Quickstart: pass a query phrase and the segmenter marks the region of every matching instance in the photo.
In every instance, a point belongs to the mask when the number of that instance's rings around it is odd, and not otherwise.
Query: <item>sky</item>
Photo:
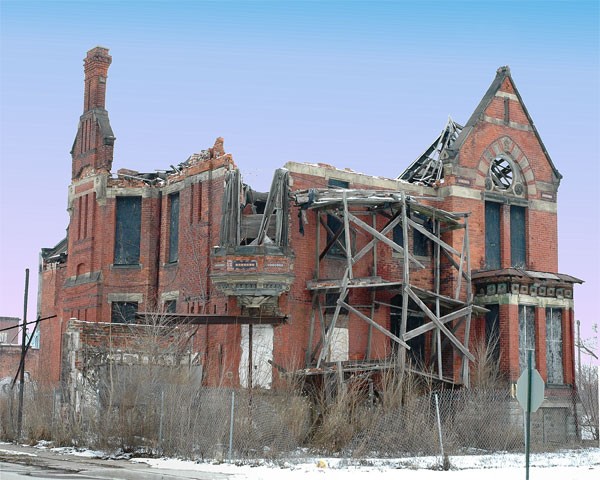
[[[106,105],[116,138],[113,171],[123,168],[149,172],[185,161],[191,154],[212,146],[217,136],[225,137],[225,150],[232,154],[247,183],[257,190],[268,190],[274,169],[288,161],[321,162],[374,175],[395,178],[436,138],[449,116],[464,124],[493,80],[497,67],[507,65],[552,159],[563,177],[559,190],[559,270],[585,280],[575,291],[576,318],[581,321],[582,338],[592,337],[592,325],[599,323],[596,302],[600,294],[600,213],[598,195],[600,128],[600,17],[598,1],[318,1],[56,1],[0,0],[0,247],[3,259],[0,269],[0,316],[22,316],[25,269],[30,268],[28,319],[35,319],[40,248],[53,246],[65,236],[67,192],[71,171],[70,151],[83,107],[83,57],[95,45],[108,47],[113,58],[108,77]]]

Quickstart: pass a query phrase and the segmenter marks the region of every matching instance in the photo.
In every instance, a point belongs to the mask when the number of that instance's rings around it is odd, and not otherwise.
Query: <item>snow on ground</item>
[[[261,460],[232,463],[204,463],[167,458],[132,458],[131,462],[144,463],[156,469],[175,470],[190,470],[229,474],[233,480],[303,480],[307,479],[340,480],[370,480],[374,478],[385,480],[495,480],[516,480],[525,476],[525,457],[523,453],[513,453],[501,452],[483,455],[475,454],[449,457],[451,469],[445,472],[439,469],[440,457],[412,457],[392,459],[367,459],[309,458],[272,461]],[[600,447],[530,454],[530,480],[597,480],[600,476]],[[104,452],[69,447],[53,448],[51,442],[40,442],[36,448],[49,450],[56,453],[99,458],[128,459],[125,455],[109,456]],[[0,453],[16,453],[11,450],[0,449]],[[19,452],[23,455],[36,456],[30,453]]]
[[[525,454],[503,453],[488,455],[470,455],[450,457],[451,470],[443,471],[434,469],[440,464],[438,457],[423,457],[396,459],[367,459],[361,460],[317,458],[300,463],[282,462],[273,463],[257,462],[240,465],[224,463],[217,464],[201,463],[171,459],[133,459],[132,461],[146,463],[154,468],[188,470],[232,474],[236,480],[250,479],[257,480],[303,480],[307,478],[333,480],[365,480],[375,478],[385,480],[395,480],[399,478],[411,480],[454,480],[511,479],[522,478],[525,474]],[[600,475],[600,448],[562,451],[552,453],[532,454],[530,458],[530,479],[597,480]]]

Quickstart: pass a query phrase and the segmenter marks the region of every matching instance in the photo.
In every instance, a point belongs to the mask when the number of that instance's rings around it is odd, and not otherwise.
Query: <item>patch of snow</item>
[[[105,453],[101,451],[96,451],[83,448],[69,447],[56,447],[51,449],[51,451],[56,453],[73,455],[76,456],[90,458],[103,458],[105,455]]]
[[[25,452],[22,452],[11,450],[0,449],[0,454],[18,455],[21,456],[38,457],[36,456],[38,455]]]
[[[410,480],[479,480],[483,478],[514,478],[522,476],[525,464],[525,459],[523,454],[501,452],[496,454],[455,456],[450,457],[451,471],[439,471],[440,457],[416,457],[397,459],[364,459],[314,458],[295,463],[291,460],[279,462],[258,461],[234,464],[224,463],[201,463],[168,458],[156,459],[131,459],[132,462],[145,463],[154,468],[167,469],[188,470],[235,475],[237,479],[279,480],[284,477],[288,480],[302,480],[306,478],[324,478],[336,480],[366,480],[375,477],[385,480],[395,480],[404,474],[400,471],[410,472]],[[596,479],[600,473],[600,449],[581,449],[531,455],[530,462],[533,478],[548,478],[550,468],[552,477],[573,480],[586,480]]]

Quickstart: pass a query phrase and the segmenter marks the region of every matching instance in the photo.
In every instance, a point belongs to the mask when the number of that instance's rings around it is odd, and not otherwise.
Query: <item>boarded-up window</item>
[[[535,350],[535,307],[531,306],[519,305],[519,364],[520,372],[527,368],[527,364],[528,350]],[[533,357],[535,363],[535,354]]]
[[[517,267],[524,268],[526,265],[526,246],[525,223],[525,207],[513,206],[510,207],[510,226],[511,248],[511,265]]]
[[[547,383],[552,384],[563,384],[564,380],[563,375],[563,363],[562,348],[563,344],[562,333],[562,309],[548,307],[546,310],[546,348],[547,370]]]
[[[501,264],[500,259],[500,204],[492,202],[485,202],[485,261],[487,269],[499,269]]]
[[[135,318],[138,308],[138,302],[112,302],[111,307],[111,323],[135,323]]]
[[[345,235],[343,231],[344,225],[340,219],[334,215],[328,214],[327,217],[327,226],[332,233],[327,232],[327,243],[331,242],[335,235],[339,232],[341,232],[336,242],[332,246],[327,254],[334,255],[344,255],[344,252],[340,245],[340,244],[346,249],[345,240]],[[328,184],[329,187],[345,188],[349,188],[349,183],[344,181],[333,179],[329,179]]]
[[[140,252],[141,218],[141,197],[137,196],[122,196],[116,198],[116,214],[115,237],[114,265],[126,265],[139,264]]]
[[[496,361],[499,360],[500,354],[500,332],[499,309],[499,304],[490,304],[485,306],[489,310],[486,314],[485,319],[485,339],[487,348],[491,349],[492,359]]]
[[[178,261],[178,250],[179,228],[179,193],[174,193],[169,195],[169,202],[170,206],[169,211],[169,241],[168,260],[170,263]]]

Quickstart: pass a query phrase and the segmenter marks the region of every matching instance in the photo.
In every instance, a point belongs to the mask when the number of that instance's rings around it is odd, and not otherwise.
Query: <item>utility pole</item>
[[[27,308],[28,298],[29,276],[29,271],[28,267],[25,271],[25,282],[24,305],[23,315],[22,332],[21,359],[20,381],[19,398],[18,410],[17,427],[17,439],[21,440],[22,427],[23,407],[25,375],[25,361],[27,337],[26,333],[27,323]]]

